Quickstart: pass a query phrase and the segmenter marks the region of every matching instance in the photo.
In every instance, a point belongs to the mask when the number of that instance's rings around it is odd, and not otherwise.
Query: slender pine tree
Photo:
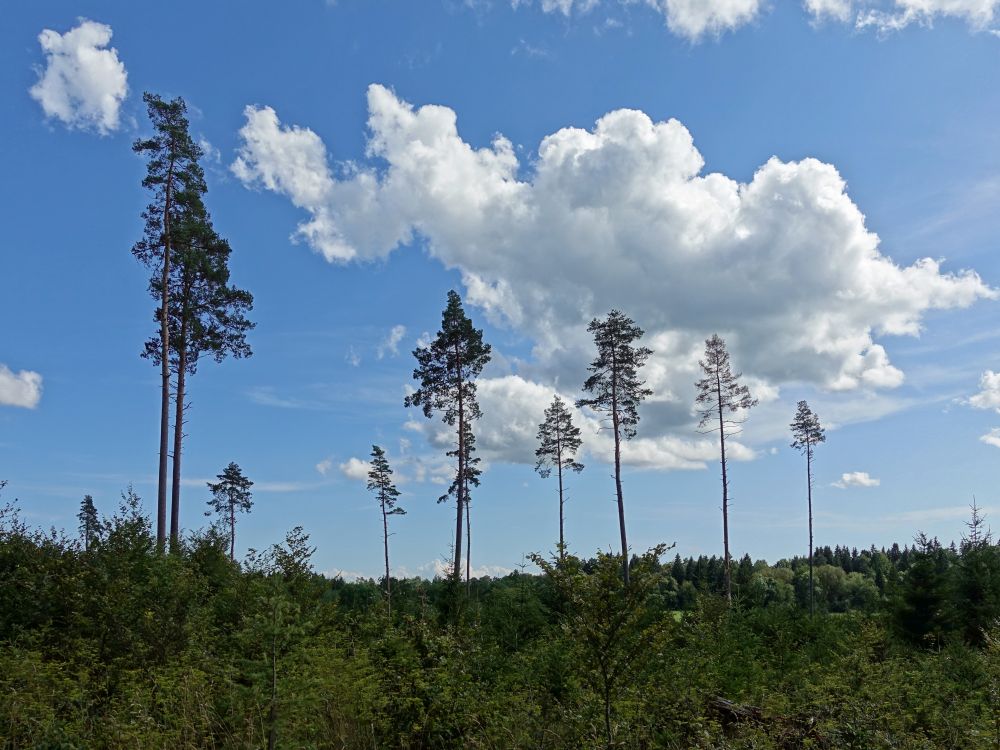
[[[741,373],[732,373],[730,359],[724,340],[714,333],[707,341],[704,358],[698,362],[705,377],[695,382],[698,393],[696,401],[700,408],[699,428],[709,432],[718,431],[720,440],[724,550],[724,581],[727,603],[731,605],[732,597],[732,579],[728,513],[730,499],[726,450],[726,438],[737,433],[745,419],[744,413],[758,402],[752,398],[748,387],[740,382]]]
[[[236,512],[248,512],[252,506],[252,494],[250,490],[253,482],[245,476],[237,463],[231,462],[217,477],[220,481],[216,483],[208,482],[207,485],[214,497],[207,503],[220,518],[224,526],[228,528],[230,539],[230,559],[234,561]]]
[[[368,473],[367,489],[375,494],[375,498],[379,503],[382,515],[383,527],[385,572],[385,590],[388,613],[391,619],[391,585],[389,559],[388,530],[388,517],[392,515],[402,515],[407,512],[396,504],[400,495],[392,479],[393,473],[384,450],[379,445],[373,445],[371,455],[371,467]]]
[[[536,462],[535,469],[542,478],[548,478],[555,468],[558,480],[559,524],[559,555],[561,560],[565,557],[564,517],[565,494],[564,489],[564,471],[582,472],[584,465],[576,460],[576,454],[582,444],[580,429],[573,424],[571,413],[564,402],[558,396],[554,396],[552,404],[545,411],[544,420],[539,426],[537,437],[540,445],[536,450]]]
[[[417,364],[412,377],[420,382],[419,388],[405,398],[405,406],[420,406],[426,418],[430,418],[436,412],[440,413],[444,422],[456,428],[456,448],[448,454],[457,458],[457,471],[448,493],[440,498],[440,503],[453,495],[456,500],[456,525],[452,579],[458,583],[461,570],[464,512],[468,507],[469,485],[479,485],[478,459],[472,457],[474,442],[471,426],[473,421],[481,417],[481,410],[476,397],[476,379],[491,357],[491,345],[482,343],[482,329],[476,329],[464,311],[460,296],[453,290],[448,293],[447,305],[443,313],[441,330],[427,348],[419,347],[413,351]]]
[[[100,533],[101,525],[98,515],[92,496],[88,494],[84,496],[77,516],[79,523],[79,531],[84,543],[84,550],[89,551],[93,543],[97,538]]]
[[[604,320],[593,319],[587,330],[593,334],[598,353],[587,369],[592,373],[584,383],[583,390],[592,394],[590,398],[579,399],[576,403],[577,407],[586,406],[603,413],[610,419],[614,442],[615,481],[622,552],[624,584],[629,585],[629,555],[627,541],[621,474],[621,441],[634,438],[639,420],[638,405],[653,392],[639,379],[638,372],[652,353],[651,349],[632,345],[645,333],[636,323],[617,309],[613,309]]]
[[[797,405],[797,411],[790,427],[794,438],[790,446],[806,456],[807,464],[807,486],[809,537],[809,588],[810,614],[814,614],[814,568],[812,491],[813,487],[812,464],[815,446],[826,441],[825,430],[821,425],[818,416],[810,408],[806,400],[800,400]]]
[[[142,96],[155,132],[151,138],[135,140],[132,151],[147,158],[147,173],[141,185],[152,193],[152,199],[143,213],[145,224],[143,238],[132,247],[133,255],[151,270],[150,292],[158,303],[155,318],[159,324],[160,371],[161,379],[160,428],[156,527],[157,547],[162,551],[165,547],[167,523],[167,472],[170,417],[169,410],[171,394],[170,369],[170,282],[177,228],[206,220],[202,196],[207,191],[203,171],[198,162],[203,152],[189,134],[185,102],[179,98],[169,101],[148,92]]]

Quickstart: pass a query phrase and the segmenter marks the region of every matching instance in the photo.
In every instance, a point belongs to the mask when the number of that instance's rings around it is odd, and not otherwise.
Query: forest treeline
[[[1000,740],[1000,554],[977,511],[961,544],[945,546],[920,535],[915,545],[866,550],[820,547],[815,554],[815,614],[810,616],[808,560],[752,561],[746,555],[734,565],[731,604],[727,603],[723,560],[717,557],[672,558],[664,545],[631,558],[628,585],[617,554],[530,556],[523,569],[500,578],[455,579],[393,579],[390,614],[383,581],[329,579],[313,571],[309,536],[297,527],[282,542],[234,562],[225,531],[214,526],[182,537],[173,554],[163,555],[138,497],[127,490],[117,511],[104,518],[84,503],[79,536],[29,527],[10,503],[0,513],[0,748],[300,748],[993,748]]]

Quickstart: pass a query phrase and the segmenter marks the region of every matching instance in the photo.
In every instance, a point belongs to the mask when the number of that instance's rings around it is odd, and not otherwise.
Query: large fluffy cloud
[[[14,373],[5,364],[0,364],[0,405],[13,406],[31,409],[35,408],[40,400],[42,392],[42,376],[36,372],[24,370]]]
[[[43,30],[38,38],[46,58],[46,67],[29,93],[41,106],[46,116],[60,120],[69,127],[93,130],[105,134],[118,129],[120,120],[120,106],[127,94],[127,74],[115,48],[107,48],[112,36],[111,26],[84,19],[78,25],[64,34],[48,29]]]
[[[323,141],[307,128],[284,126],[270,107],[247,107],[240,151],[232,170],[245,183],[283,194],[310,215],[295,233],[333,263],[381,258],[418,237],[445,266],[461,270],[468,302],[481,308],[495,323],[516,327],[535,341],[533,360],[518,369],[525,382],[546,383],[547,401],[553,389],[576,389],[593,351],[586,326],[590,319],[618,306],[647,329],[646,343],[656,351],[645,373],[656,394],[647,408],[650,439],[668,437],[669,428],[690,424],[694,381],[705,338],[715,331],[727,339],[736,364],[772,399],[782,383],[805,383],[829,390],[875,390],[897,387],[904,379],[878,338],[918,334],[925,311],[966,307],[978,299],[997,296],[973,271],[944,272],[939,260],[926,258],[904,267],[884,255],[835,167],[813,159],[790,162],[771,157],[746,184],[702,169],[704,162],[688,130],[677,120],[655,122],[638,110],[608,112],[590,129],[567,127],[544,138],[530,167],[521,164],[510,141],[498,134],[489,147],[477,148],[460,138],[455,111],[434,104],[415,108],[382,86],[369,87],[369,163],[351,163],[332,170]]]

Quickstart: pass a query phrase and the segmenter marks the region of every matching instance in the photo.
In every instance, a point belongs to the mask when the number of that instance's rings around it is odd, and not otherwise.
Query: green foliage
[[[663,546],[632,559],[629,584],[620,577],[620,556],[533,558],[542,572],[473,580],[468,602],[457,622],[449,613],[451,580],[394,580],[391,619],[374,581],[330,580],[314,573],[310,537],[300,528],[291,529],[282,543],[250,554],[242,564],[229,559],[228,539],[214,528],[191,535],[169,556],[161,555],[138,497],[129,489],[86,553],[76,539],[29,528],[9,504],[0,513],[0,748],[155,747],[230,749],[253,747],[374,748],[732,748],[917,749],[994,747],[1000,737],[1000,630],[991,624],[974,640],[954,612],[989,614],[981,605],[993,600],[1000,581],[983,575],[977,550],[990,549],[987,535],[976,530],[954,551],[922,538],[916,549],[878,550],[817,549],[817,615],[807,614],[807,560],[740,562],[733,608],[725,605],[719,558],[681,559],[661,565]],[[921,600],[933,604],[925,620],[915,619]],[[887,580],[882,594],[875,582],[879,572]]]

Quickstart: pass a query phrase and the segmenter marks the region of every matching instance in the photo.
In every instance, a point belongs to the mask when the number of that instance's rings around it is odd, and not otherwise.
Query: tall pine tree
[[[727,603],[732,604],[732,579],[728,515],[729,499],[729,483],[726,450],[726,438],[737,432],[745,419],[742,414],[758,402],[751,397],[748,387],[740,382],[741,373],[732,373],[730,357],[724,340],[714,333],[706,342],[705,356],[698,364],[705,376],[695,382],[698,393],[696,401],[700,408],[699,428],[719,432],[722,487],[722,502],[724,549],[724,583]]]
[[[571,412],[559,397],[555,396],[552,403],[545,411],[544,420],[539,426],[538,434],[539,446],[536,450],[536,470],[542,478],[548,478],[555,468],[558,479],[559,521],[559,555],[562,560],[565,555],[564,518],[564,471],[573,471],[579,473],[585,466],[576,460],[576,454],[582,443],[580,436],[580,429],[573,424]]]
[[[805,400],[800,400],[797,405],[797,412],[790,426],[794,438],[790,446],[806,456],[807,464],[807,486],[808,508],[809,542],[809,588],[810,614],[814,613],[814,569],[813,536],[812,490],[813,486],[812,465],[815,446],[826,441],[824,429],[821,425],[818,417],[810,408]]]
[[[400,494],[392,479],[393,472],[383,449],[377,445],[373,445],[371,455],[371,467],[368,473],[367,489],[373,492],[380,506],[383,524],[386,599],[388,613],[391,618],[391,591],[388,536],[388,516],[406,514],[405,510],[396,504]]]
[[[152,199],[143,213],[145,224],[143,238],[133,246],[132,253],[152,272],[150,292],[158,302],[156,317],[160,327],[159,338],[161,382],[160,427],[156,528],[157,546],[161,551],[165,546],[167,522],[167,473],[171,390],[169,361],[170,357],[170,280],[177,230],[183,226],[195,225],[207,219],[202,199],[206,189],[203,171],[198,162],[203,152],[189,134],[185,102],[179,98],[169,101],[148,92],[143,97],[154,132],[152,138],[135,140],[132,151],[147,158],[147,173],[141,185],[152,193]]]
[[[591,373],[582,388],[592,396],[576,401],[577,407],[586,406],[605,414],[610,419],[614,442],[615,481],[622,552],[624,584],[629,585],[629,554],[627,540],[621,474],[621,443],[635,436],[639,420],[638,405],[653,392],[639,379],[638,372],[652,353],[649,348],[633,346],[645,333],[634,321],[614,308],[604,320],[593,319],[587,330],[592,333],[598,351],[597,356],[587,368]]]
[[[456,428],[456,448],[448,454],[457,458],[457,471],[448,493],[439,502],[452,495],[456,498],[456,525],[452,579],[460,580],[464,514],[468,506],[470,484],[479,485],[478,459],[473,458],[474,442],[471,426],[473,421],[481,417],[481,410],[476,397],[476,379],[491,357],[491,345],[482,343],[482,329],[476,329],[465,313],[459,294],[453,290],[448,293],[446,308],[443,312],[441,330],[427,348],[419,347],[412,352],[418,363],[412,375],[421,385],[405,399],[405,406],[419,406],[428,419],[437,411],[445,423]]]

